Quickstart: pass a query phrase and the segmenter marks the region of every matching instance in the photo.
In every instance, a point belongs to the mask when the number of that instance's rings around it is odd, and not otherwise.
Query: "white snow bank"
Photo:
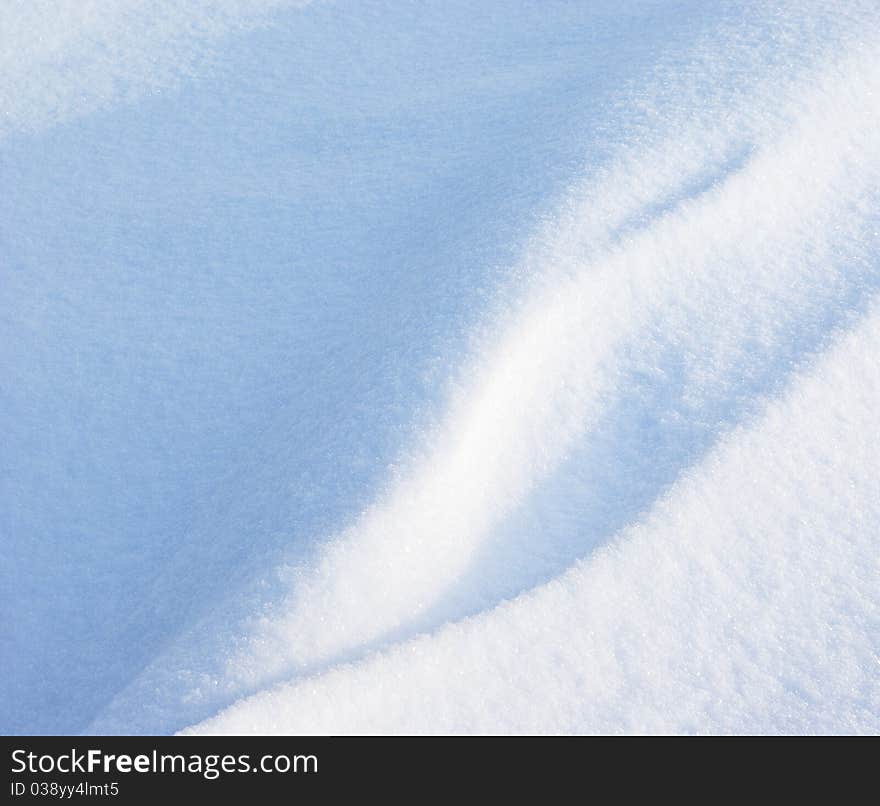
[[[859,316],[878,287],[877,190],[880,185],[880,66],[876,58],[880,21],[870,6],[810,6],[795,5],[724,20],[651,72],[643,86],[627,87],[627,103],[645,113],[546,219],[519,265],[517,289],[487,315],[437,425],[401,462],[385,493],[349,528],[323,544],[316,557],[279,569],[290,593],[245,624],[239,645],[213,668],[161,657],[93,726],[117,729],[151,690],[160,709],[169,709],[176,680],[188,680],[184,702],[216,705],[288,679],[285,687],[244,700],[205,727],[221,731],[768,730],[866,730],[865,694],[833,720],[834,707],[787,722],[772,709],[732,722],[733,696],[723,671],[741,659],[731,638],[732,661],[709,642],[696,654],[717,685],[717,715],[684,677],[672,698],[692,707],[692,722],[683,721],[650,684],[675,686],[628,637],[649,627],[652,611],[671,657],[717,605],[691,596],[704,583],[691,575],[714,555],[699,556],[702,529],[723,545],[743,511],[756,519],[741,562],[757,563],[781,526],[766,512],[781,503],[733,495],[717,502],[718,511],[680,535],[696,554],[656,581],[659,599],[675,578],[684,589],[673,621],[647,604],[615,633],[618,611],[602,601],[651,600],[633,580],[655,561],[667,538],[644,537],[653,548],[606,573],[620,580],[620,589],[584,583],[584,609],[534,606],[546,593],[521,598],[512,607],[543,641],[515,679],[501,671],[522,648],[517,628],[487,627],[484,649],[449,638],[509,618],[504,600],[541,585],[584,557],[585,566],[546,589],[564,586],[615,554],[590,554],[611,539],[629,546],[628,527],[682,495],[713,464],[712,445],[739,426],[827,347],[834,331]],[[814,644],[800,648],[801,624],[764,669],[759,661],[750,673],[766,676],[764,689],[750,681],[756,703],[784,687],[771,665],[803,652],[816,662]],[[860,619],[872,602],[866,585],[853,611],[850,673],[867,678],[871,636]],[[492,704],[483,713],[447,678],[458,676],[457,653],[474,660],[461,685]],[[590,664],[630,651],[618,677],[592,672]],[[791,512],[839,505],[780,493]],[[413,670],[411,691],[401,680],[411,672],[395,660],[426,652],[424,672]],[[811,611],[794,603],[810,586],[795,572],[789,618]],[[819,430],[815,445],[844,463],[846,458]],[[758,631],[741,639],[757,653],[768,637]],[[780,441],[778,463],[791,468],[792,448]],[[488,614],[457,628],[442,626],[483,610]],[[603,694],[605,687],[632,701],[631,711]],[[527,714],[517,707],[519,689],[534,699]],[[739,595],[758,609],[761,597],[746,586]],[[579,700],[568,695],[587,678],[595,680]],[[783,475],[777,482],[795,491],[804,481]],[[832,667],[814,666],[816,687]],[[587,613],[594,631],[577,632]],[[560,686],[549,685],[559,664]],[[860,502],[855,517],[871,517]]]
[[[480,348],[427,452],[355,526],[328,544],[314,567],[291,569],[289,599],[257,624],[244,650],[230,660],[225,675],[243,690],[295,673],[302,674],[477,610],[542,580],[590,548],[581,520],[591,516],[573,507],[554,536],[529,510],[529,496],[546,480],[555,512],[565,511],[586,473],[578,461],[559,468],[576,449],[594,462],[588,447],[598,431],[617,428],[636,382],[643,397],[641,416],[655,421],[637,451],[650,451],[658,440],[683,438],[695,455],[749,409],[741,400],[771,392],[800,353],[821,346],[830,325],[877,280],[876,260],[864,261],[876,248],[873,212],[880,180],[880,107],[873,101],[880,86],[876,45],[849,41],[847,51],[783,89],[775,83],[727,108],[721,127],[700,105],[694,127],[618,163],[599,184],[577,191],[541,256],[530,258],[543,272],[519,310]],[[665,206],[660,200],[700,171],[713,177],[706,188]],[[667,448],[652,459],[684,471],[688,463]],[[706,421],[705,435],[677,434],[682,421]],[[637,486],[652,468],[649,461],[619,483]],[[748,150],[732,164],[716,156],[741,146],[745,132]],[[667,164],[690,165],[690,173],[669,178]],[[661,209],[635,224],[627,223],[653,204]],[[606,485],[604,496],[629,495]]]
[[[244,700],[194,729],[193,733],[658,732],[877,732],[880,727],[880,679],[876,668],[880,643],[880,552],[880,482],[876,473],[880,442],[875,416],[880,406],[880,304],[875,303],[865,321],[853,328],[752,425],[737,429],[672,488],[642,523],[621,531],[612,544],[550,583],[482,615],[404,643],[380,655]]]

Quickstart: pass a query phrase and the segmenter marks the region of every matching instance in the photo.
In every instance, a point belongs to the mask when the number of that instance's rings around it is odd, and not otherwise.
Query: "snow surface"
[[[880,728],[880,134],[880,9],[875,2],[424,2],[124,0],[108,3],[13,1],[0,10],[0,463],[0,602],[0,728],[8,732],[877,732]]]

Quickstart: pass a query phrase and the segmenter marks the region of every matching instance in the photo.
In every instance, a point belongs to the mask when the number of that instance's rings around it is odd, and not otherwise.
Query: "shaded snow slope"
[[[95,4],[11,4],[0,32],[0,183],[13,191],[0,197],[0,421],[5,443],[0,461],[3,627],[2,727],[12,731],[168,732],[194,724],[206,732],[321,731],[876,731],[879,579],[876,405],[880,271],[880,14],[874,2],[479,3],[361,2],[162,3],[118,2],[102,15]],[[44,32],[16,56],[13,47],[24,25]]]
[[[14,58],[22,28],[40,33],[16,64],[28,93],[4,97],[4,111],[16,121],[0,145],[0,201],[0,418],[0,529],[5,553],[0,575],[2,611],[17,614],[0,625],[0,723],[18,731],[82,731],[118,692],[122,730],[166,730],[210,713],[217,703],[192,697],[203,675],[220,669],[243,621],[284,592],[274,569],[292,559],[305,559],[368,504],[433,410],[474,322],[483,317],[537,213],[585,159],[602,159],[602,109],[612,109],[623,85],[652,65],[664,47],[684,44],[715,18],[694,1],[685,26],[651,3],[620,16],[615,4],[525,3],[512,15],[506,3],[330,2],[275,7],[271,17],[227,13],[200,25],[207,4],[155,4],[159,39],[132,21],[148,5],[114,3],[114,14],[88,15],[94,4],[69,4],[65,44],[47,61],[29,57],[37,41],[53,42],[58,6],[31,4],[27,23],[0,28],[3,55]],[[60,102],[58,78],[83,85],[72,108]],[[146,55],[147,73],[129,72],[129,45]],[[116,81],[107,95],[84,63]],[[642,27],[657,33],[647,40],[631,34]],[[30,96],[45,113],[30,116]]]

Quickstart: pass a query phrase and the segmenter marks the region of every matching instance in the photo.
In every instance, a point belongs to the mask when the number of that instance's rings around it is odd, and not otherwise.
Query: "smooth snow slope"
[[[2,594],[2,726],[9,731],[172,731],[206,719],[195,731],[877,731],[879,433],[871,421],[878,397],[880,256],[880,11],[874,2],[673,3],[119,2],[100,15],[92,4],[12,4],[0,33],[0,183],[0,351]],[[44,34],[16,50],[24,26]]]

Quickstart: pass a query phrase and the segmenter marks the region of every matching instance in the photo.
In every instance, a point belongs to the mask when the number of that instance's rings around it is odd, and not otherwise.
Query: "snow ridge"
[[[880,304],[875,300],[864,320],[853,327],[751,425],[734,430],[659,501],[645,521],[623,531],[612,544],[549,583],[491,611],[403,643],[364,661],[270,690],[242,701],[188,732],[213,734],[240,733],[876,733],[880,726],[880,686],[876,673],[880,620],[876,597],[880,571],[876,542],[880,521],[880,488],[874,471],[880,443],[874,421],[880,398]]]
[[[731,114],[751,136],[746,157],[719,171],[708,187],[615,237],[634,209],[604,219],[606,246],[584,261],[576,247],[592,241],[588,232],[598,210],[614,208],[623,179],[617,175],[594,192],[583,192],[544,257],[549,264],[538,287],[465,373],[445,421],[431,437],[424,457],[351,529],[328,543],[315,567],[290,570],[291,594],[275,615],[259,621],[245,651],[230,661],[226,674],[245,688],[349,658],[357,647],[374,648],[465,615],[541,581],[545,570],[535,563],[534,533],[527,542],[510,522],[527,499],[625,398],[634,377],[660,376],[642,386],[662,396],[652,416],[660,420],[654,439],[671,438],[681,420],[708,421],[703,434],[689,437],[695,450],[733,425],[743,397],[769,393],[780,366],[824,345],[816,324],[825,332],[862,305],[877,282],[877,265],[869,259],[880,154],[880,110],[873,102],[880,77],[871,47],[861,45],[819,74],[807,77],[774,121],[762,116],[769,99],[749,100]],[[652,165],[700,155],[675,153],[703,140],[701,132],[647,152],[626,179],[647,176],[646,185],[663,186],[650,174]],[[582,555],[575,513],[556,547],[551,567],[563,566]],[[469,588],[458,583],[465,576],[475,580]]]

